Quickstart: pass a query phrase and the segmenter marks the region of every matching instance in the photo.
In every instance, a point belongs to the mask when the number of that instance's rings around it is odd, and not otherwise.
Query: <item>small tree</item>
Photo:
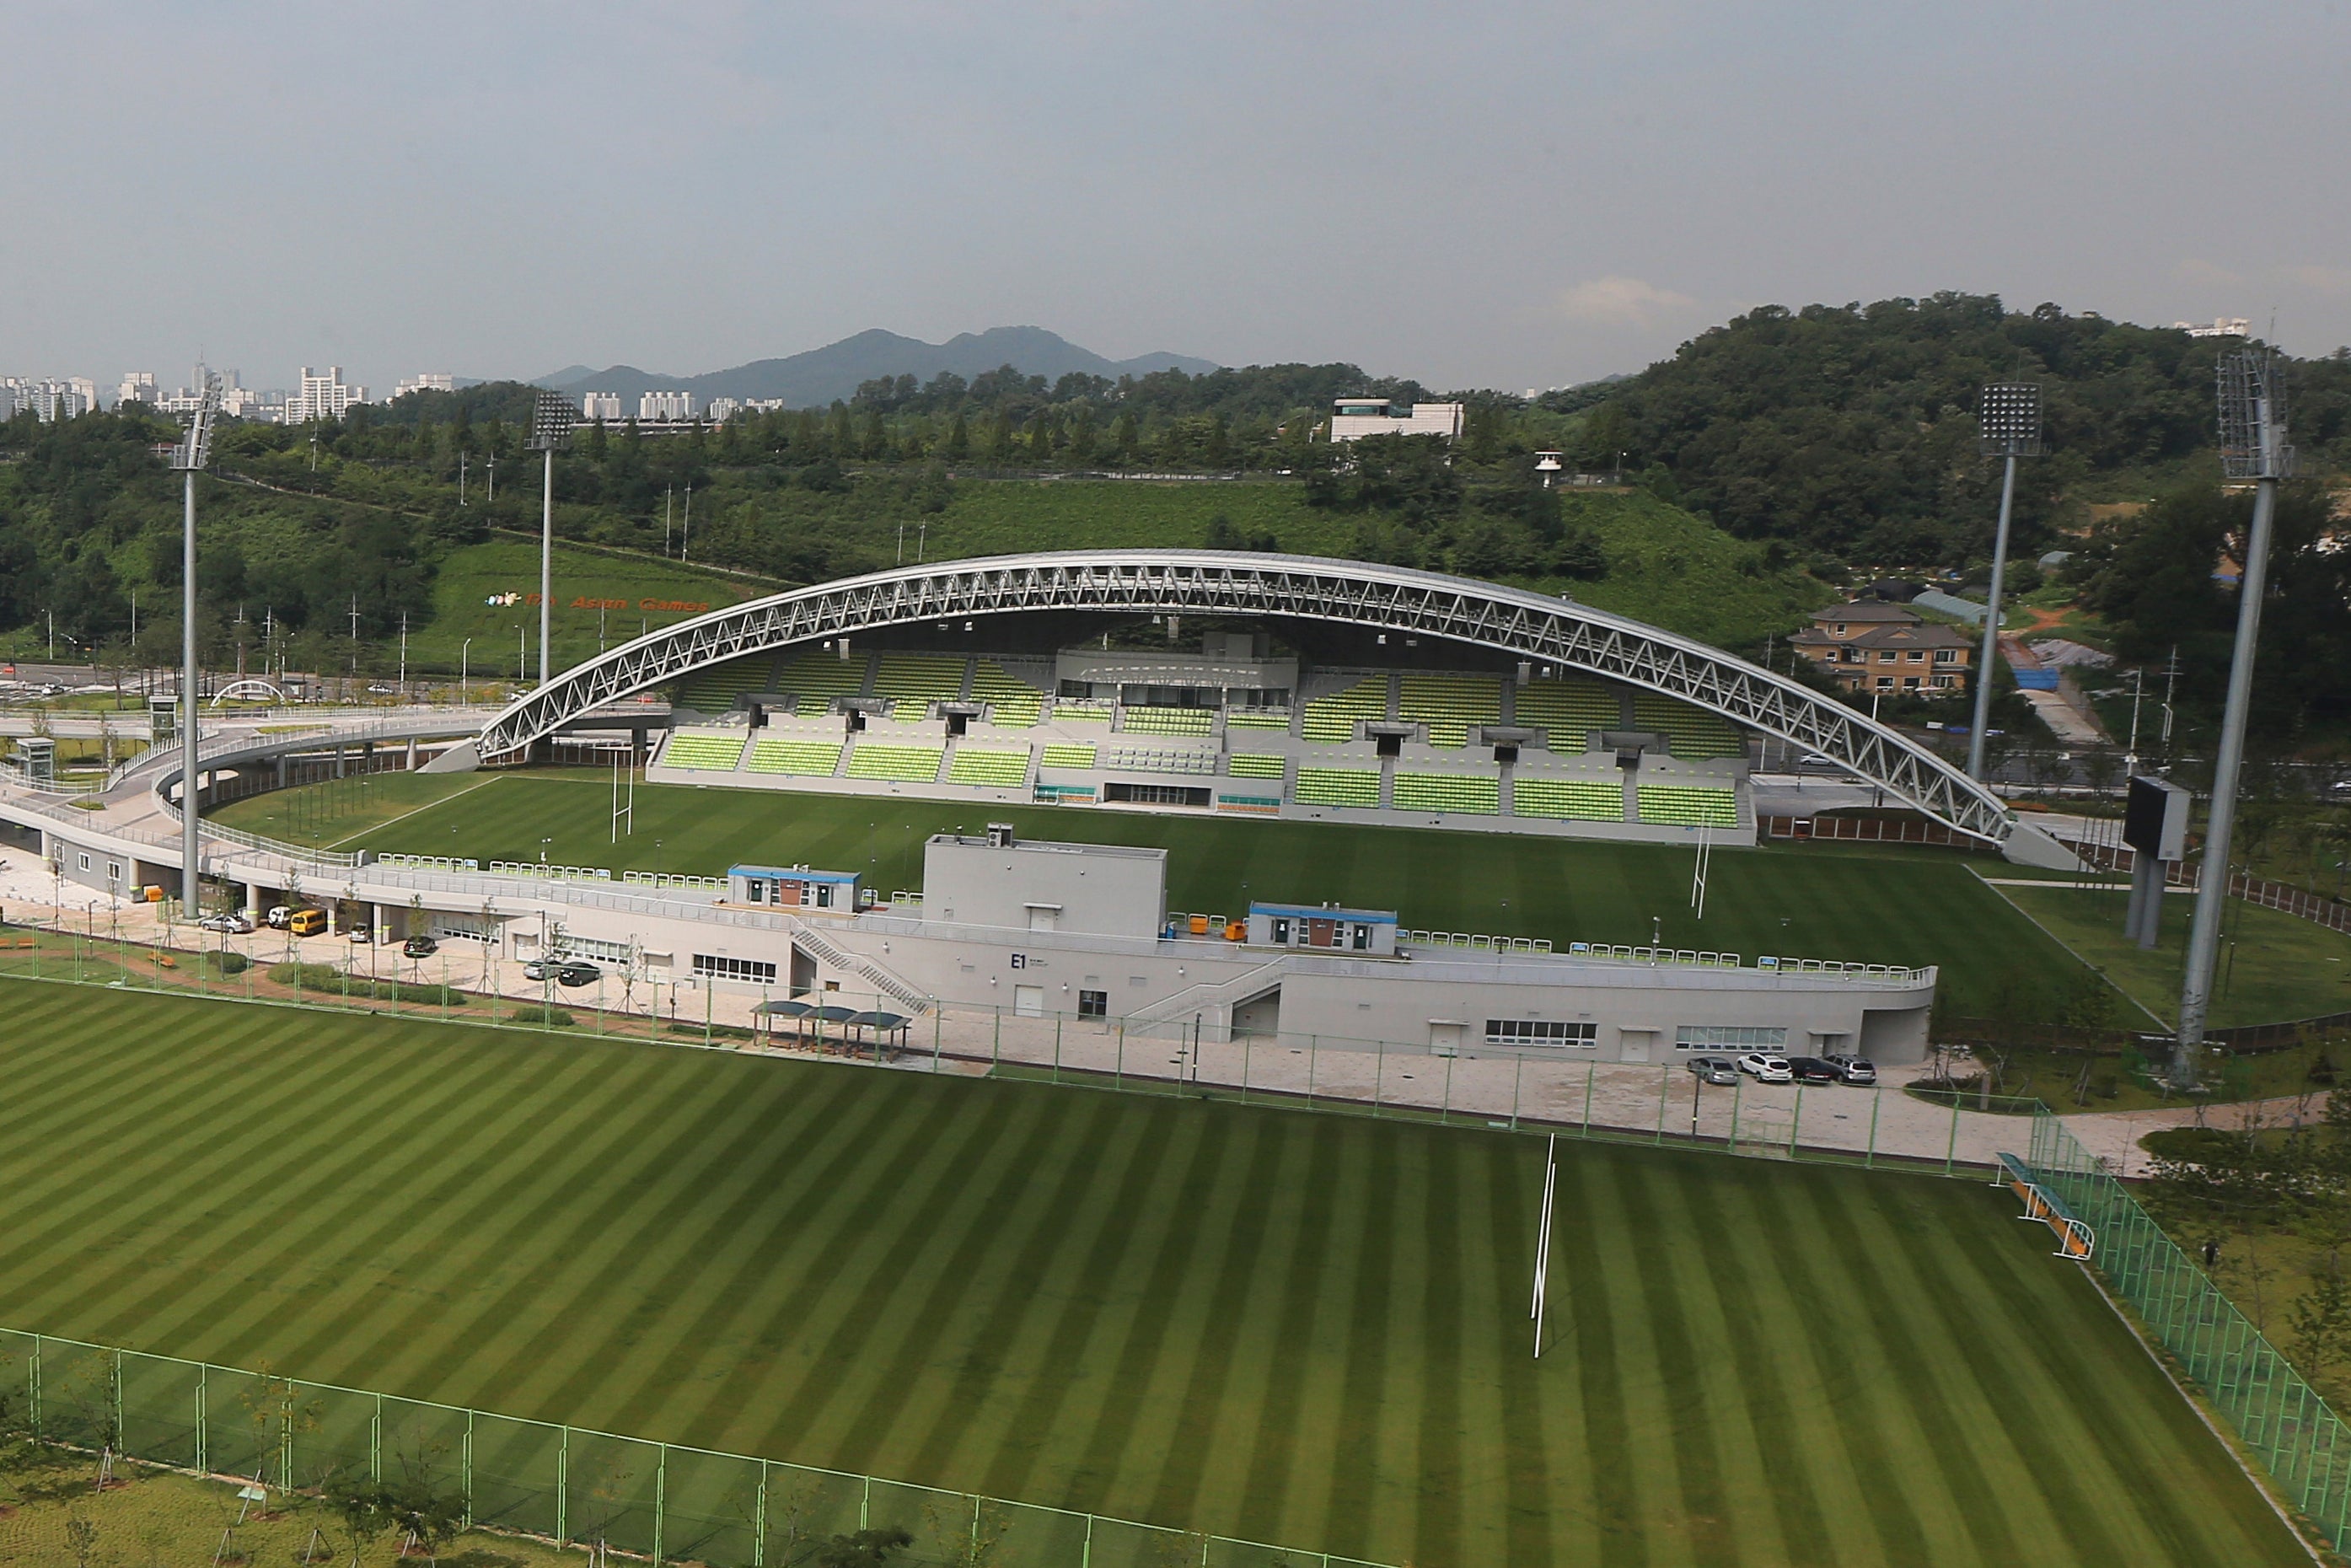
[[[911,1533],[902,1528],[880,1528],[837,1535],[817,1544],[810,1561],[814,1568],[884,1568],[894,1552],[914,1543]]]
[[[94,1523],[77,1515],[68,1518],[66,1527],[67,1539],[77,1568],[89,1568],[95,1550],[98,1530]]]

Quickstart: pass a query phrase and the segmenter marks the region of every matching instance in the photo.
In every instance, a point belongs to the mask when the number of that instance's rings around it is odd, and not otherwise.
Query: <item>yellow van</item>
[[[297,937],[305,937],[326,931],[329,920],[325,911],[315,908],[303,908],[293,913],[288,921],[288,928]]]

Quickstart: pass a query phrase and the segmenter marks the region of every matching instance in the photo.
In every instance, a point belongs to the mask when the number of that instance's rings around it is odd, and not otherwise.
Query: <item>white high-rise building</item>
[[[152,407],[157,403],[159,395],[155,376],[152,372],[131,371],[125,373],[116,391],[115,399],[117,408],[128,402],[141,402]]]
[[[415,392],[433,391],[453,393],[455,390],[454,375],[448,374],[425,372],[397,382],[394,399]]]
[[[590,392],[582,396],[582,416],[590,422],[601,421],[616,423],[623,419],[622,399],[616,392]]]
[[[697,402],[692,393],[683,391],[650,391],[640,395],[638,410],[638,419],[648,421],[660,420],[691,420],[697,414]]]
[[[348,385],[341,380],[341,367],[337,365],[319,372],[306,365],[301,369],[300,391],[288,396],[285,419],[291,424],[320,420],[341,420],[350,404],[367,402],[365,386]]]
[[[1330,426],[1330,438],[1334,444],[1352,441],[1374,434],[1435,434],[1453,441],[1461,435],[1465,405],[1458,402],[1427,402],[1405,405],[1400,413],[1392,400],[1384,397],[1343,397],[1334,402]]]
[[[11,380],[14,411],[30,410],[44,424],[75,417],[96,410],[96,384],[87,378],[26,378]]]

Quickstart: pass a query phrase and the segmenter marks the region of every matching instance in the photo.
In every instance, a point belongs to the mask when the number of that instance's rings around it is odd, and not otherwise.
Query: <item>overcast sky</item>
[[[11,131],[0,158],[0,373],[183,378],[197,351],[265,386],[330,361],[380,391],[415,371],[531,377],[577,361],[689,373],[810,348],[872,325],[932,340],[997,325],[1040,324],[1113,358],[1162,349],[1235,362],[1344,360],[1442,386],[1548,387],[1639,367],[1741,308],[1969,289],[2151,322],[2243,314],[2300,354],[2351,342],[2351,139],[2344,131],[2351,11],[2345,4],[1621,5],[897,4],[11,6],[0,13],[0,96]]]

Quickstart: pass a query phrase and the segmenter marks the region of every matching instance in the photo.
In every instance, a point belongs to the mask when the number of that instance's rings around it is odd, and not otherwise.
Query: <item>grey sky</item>
[[[1740,308],[1967,288],[2153,322],[2245,314],[2304,354],[2351,340],[2351,141],[2342,133],[2351,14],[2344,4],[1791,5],[1000,5],[19,6],[0,13],[0,93],[12,130],[0,176],[9,240],[0,291],[0,372],[182,377],[198,348],[260,386],[330,360],[379,390],[416,371],[533,375],[577,360],[688,373],[812,347],[872,325],[925,338],[1034,322],[1115,358],[1162,348],[1235,362],[1341,359],[1445,385],[1553,385],[1639,366]]]

